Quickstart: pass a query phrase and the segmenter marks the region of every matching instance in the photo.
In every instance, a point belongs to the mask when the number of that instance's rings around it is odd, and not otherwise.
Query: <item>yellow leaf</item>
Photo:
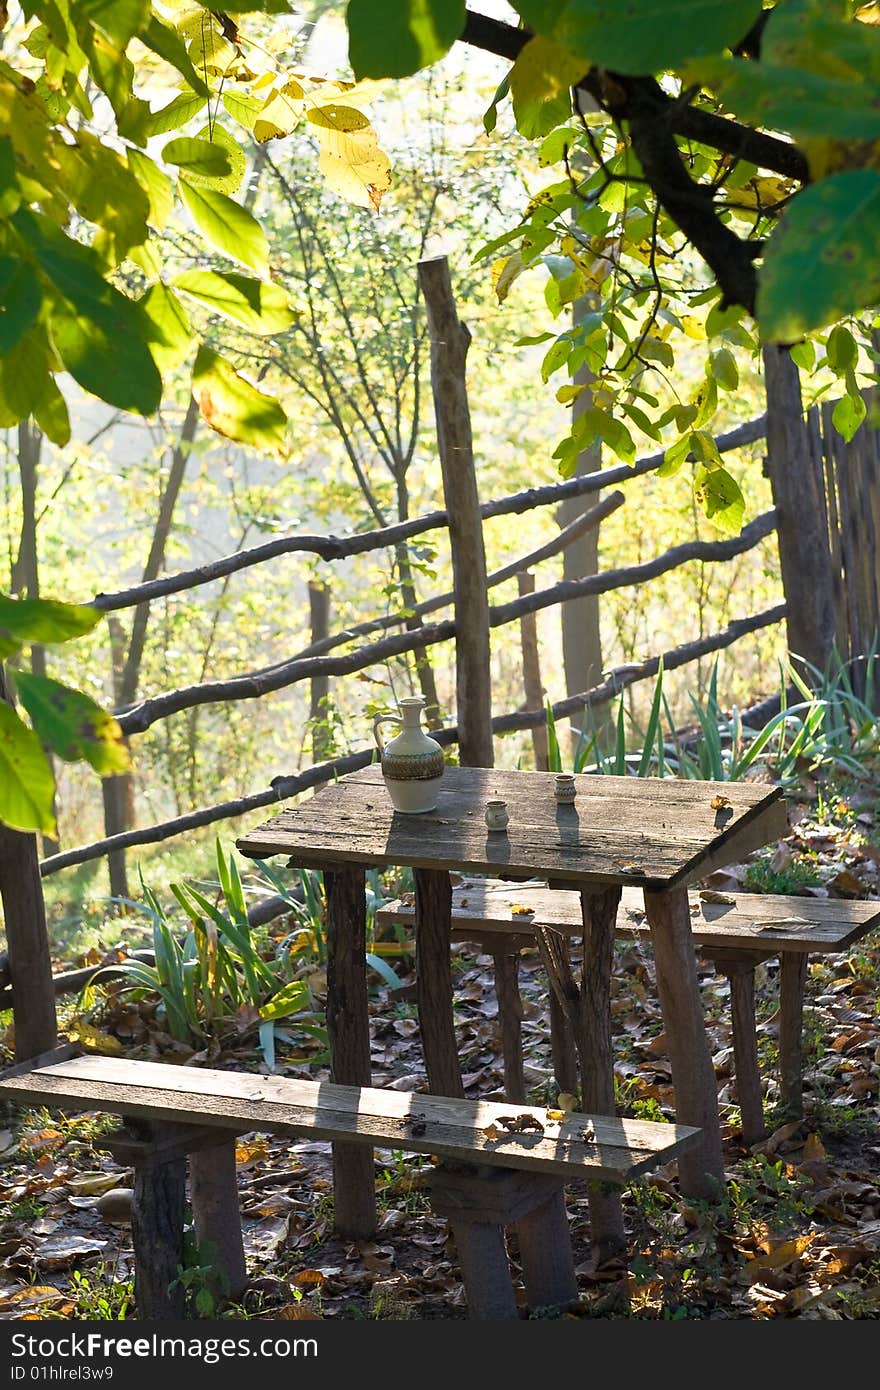
[[[260,144],[270,139],[288,136],[299,123],[304,109],[304,95],[302,86],[297,81],[288,81],[279,89],[271,92],[255,119],[253,130],[254,137]]]
[[[119,1039],[103,1032],[80,1018],[75,1018],[67,1028],[67,1034],[69,1041],[79,1043],[86,1052],[90,1052],[105,1056],[119,1056],[123,1054],[124,1049]]]
[[[291,1282],[299,1288],[303,1289],[310,1288],[321,1288],[326,1282],[326,1275],[320,1269],[305,1269],[293,1276]]]
[[[500,1132],[495,1124],[491,1124],[482,1129],[482,1133],[491,1143],[500,1138]]]
[[[268,1146],[265,1142],[253,1142],[236,1145],[235,1156],[237,1166],[242,1168],[249,1167],[267,1157],[269,1151]]]
[[[563,1092],[558,1095],[557,1100],[557,1105],[559,1109],[566,1113],[576,1110],[578,1102],[577,1096],[570,1093]]]
[[[391,161],[379,147],[376,132],[365,115],[354,107],[337,103],[314,105],[306,113],[320,145],[319,167],[329,186],[340,195],[357,204],[378,210],[383,196],[391,184]]]
[[[781,1269],[797,1260],[810,1246],[815,1238],[815,1233],[785,1241],[771,1249],[751,1259],[747,1266],[748,1281],[754,1284],[768,1269]]]
[[[511,914],[517,916],[534,916],[534,909],[518,904],[511,904]]]
[[[823,1160],[828,1156],[818,1135],[814,1133],[810,1133],[805,1140],[802,1157],[804,1161],[819,1161]]]
[[[510,73],[510,89],[516,107],[523,103],[541,103],[552,100],[577,82],[585,73],[585,61],[554,42],[539,35],[530,39],[519,53]]]
[[[561,1122],[565,1120],[567,1112],[563,1110],[547,1109],[545,1117],[549,1122]]]
[[[80,1174],[68,1180],[67,1185],[70,1192],[76,1196],[99,1196],[120,1186],[120,1174],[116,1172],[93,1171]]]
[[[491,284],[500,304],[504,302],[513,283],[525,269],[520,252],[516,252],[511,255],[494,261],[491,270]]]

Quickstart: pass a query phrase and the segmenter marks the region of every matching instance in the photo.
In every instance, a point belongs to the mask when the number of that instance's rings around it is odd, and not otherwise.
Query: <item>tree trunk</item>
[[[783,588],[787,605],[787,637],[790,658],[803,669],[803,662],[824,670],[835,636],[834,587],[826,516],[821,457],[816,459],[803,409],[798,370],[787,348],[770,344],[763,349],[767,404],[767,464],[777,516],[776,528]]]
[[[491,719],[491,685],[488,595],[484,544],[474,464],[471,425],[466,383],[466,358],[471,334],[458,319],[446,257],[437,257],[419,262],[418,279],[426,303],[431,341],[431,367],[438,442],[449,528],[455,597],[456,634],[456,687],[460,761],[465,766],[492,767],[494,762]]]
[[[7,942],[10,980],[14,991],[15,1059],[25,1061],[53,1048],[57,1041],[57,1023],[51,959],[40,873],[36,835],[18,832],[0,823],[0,889]],[[3,670],[0,664],[0,699],[9,700]]]

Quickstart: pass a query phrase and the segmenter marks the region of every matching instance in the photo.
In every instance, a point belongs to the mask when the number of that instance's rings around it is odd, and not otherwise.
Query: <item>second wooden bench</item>
[[[880,903],[764,894],[707,894],[689,893],[695,946],[729,979],[736,1082],[744,1142],[752,1145],[764,1136],[762,1087],[758,1063],[755,1008],[755,969],[763,960],[780,958],[779,1046],[780,1100],[789,1119],[803,1117],[803,1007],[808,956],[812,953],[838,953],[846,950],[880,923]],[[518,967],[521,950],[535,947],[537,927],[547,927],[573,938],[583,934],[580,894],[533,883],[511,884],[486,879],[458,884],[453,891],[452,940],[472,942],[494,959],[502,1039],[506,1093],[513,1102],[525,1099]],[[575,1050],[563,1014],[550,991],[550,1026],[555,1078],[561,1090],[578,1090]],[[650,939],[641,889],[624,888],[615,929],[620,937]],[[400,898],[379,908],[376,926],[414,923],[414,903]]]

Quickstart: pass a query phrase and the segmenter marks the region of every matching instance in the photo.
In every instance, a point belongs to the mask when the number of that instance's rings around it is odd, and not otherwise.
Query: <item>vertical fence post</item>
[[[36,835],[19,832],[0,823],[0,898],[3,908],[11,982],[13,988],[16,1060],[25,1061],[53,1048],[57,1041],[57,1022],[50,953]],[[0,664],[0,700],[9,701],[3,669]]]
[[[785,346],[769,345],[763,349],[767,403],[767,457],[774,504],[777,514],[777,535],[782,581],[787,607],[786,623],[789,653],[822,670],[830,654],[835,634],[834,589],[820,461],[814,458],[809,428],[804,416],[798,369]]]
[[[310,719],[313,761],[317,764],[332,756],[332,740],[327,723],[327,703],[329,692],[329,678],[325,673],[310,677]],[[330,601],[330,587],[318,581],[309,581],[308,588],[310,611],[310,644],[320,642],[329,635]]]
[[[525,706],[526,711],[542,709],[544,705],[544,692],[541,677],[536,615],[533,611],[520,617],[520,628]],[[547,728],[542,724],[531,729],[536,771],[545,771],[549,770],[549,755]],[[520,597],[535,591],[535,577],[531,571],[519,571],[516,575]]]
[[[431,346],[431,369],[439,451],[451,547],[456,625],[456,687],[460,758],[462,765],[492,767],[494,762],[491,720],[491,695],[489,613],[484,543],[473,457],[472,432],[466,385],[466,357],[471,334],[458,318],[446,256],[419,261],[418,280],[426,304]]]

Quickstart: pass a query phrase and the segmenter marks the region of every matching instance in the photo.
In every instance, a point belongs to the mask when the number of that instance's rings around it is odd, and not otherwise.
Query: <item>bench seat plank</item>
[[[704,901],[697,890],[689,893],[694,941],[698,946],[781,952],[840,953],[880,924],[880,901],[806,898],[797,896],[741,893],[719,895],[730,901]],[[505,884],[492,880],[475,880],[457,884],[453,890],[453,938],[459,940],[490,939],[496,932],[500,938],[533,938],[534,925],[550,926],[571,935],[582,935],[580,893],[566,889],[552,889],[537,883]],[[615,930],[619,936],[650,938],[642,891],[635,888],[624,888]],[[377,911],[377,924],[414,922],[414,906],[402,899],[386,904]]]
[[[242,1132],[261,1130],[333,1140],[339,1139],[503,1167],[540,1170],[569,1178],[582,1175],[592,1181],[617,1180],[651,1170],[695,1144],[700,1131],[692,1127],[574,1113],[561,1122],[548,1121],[546,1109],[493,1102],[464,1100],[373,1088],[341,1086],[329,1083],[88,1055],[0,1080],[0,1095],[10,1100],[62,1109],[100,1109],[126,1116],[211,1125]],[[530,1115],[543,1126],[543,1131],[507,1132],[501,1117]]]

